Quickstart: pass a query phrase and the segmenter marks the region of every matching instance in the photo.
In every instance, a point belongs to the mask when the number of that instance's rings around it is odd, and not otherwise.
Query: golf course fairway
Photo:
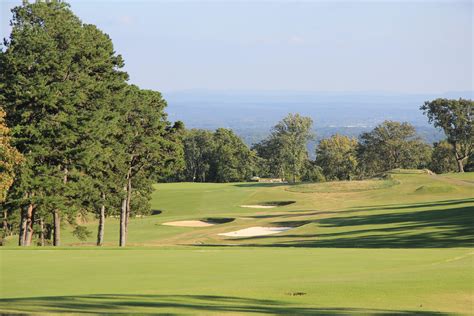
[[[99,249],[93,245],[97,219],[84,219],[84,225],[93,233],[84,241],[75,240],[70,229],[64,229],[63,240],[64,247],[16,247],[16,236],[12,236],[0,251],[0,311],[4,313],[118,313],[182,315],[344,315],[348,314],[375,315],[383,314],[470,315],[474,313],[474,173],[434,175],[420,171],[396,170],[383,179],[291,185],[247,183],[213,184],[183,183],[157,184],[152,203],[156,215],[131,219],[129,231],[129,246],[123,250],[116,247],[118,235],[118,219],[110,217],[106,221],[105,246]],[[291,227],[287,230],[269,235],[243,237],[232,237],[219,235],[252,227]],[[174,221],[200,221],[212,224],[199,227],[185,227],[162,225]],[[244,207],[240,205],[261,205],[280,202],[277,207],[266,209]]]

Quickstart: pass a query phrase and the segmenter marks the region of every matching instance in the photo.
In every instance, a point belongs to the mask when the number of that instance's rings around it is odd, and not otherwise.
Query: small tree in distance
[[[474,101],[465,99],[453,100],[439,98],[432,101],[426,101],[420,108],[427,117],[430,123],[437,127],[442,128],[447,137],[447,141],[451,144],[453,154],[457,162],[458,172],[464,172],[464,163],[474,151],[474,132],[473,121]]]
[[[328,180],[348,180],[352,179],[356,172],[356,169],[358,164],[356,155],[358,140],[337,134],[325,139],[321,140],[316,150],[316,164],[322,168],[324,174]]]

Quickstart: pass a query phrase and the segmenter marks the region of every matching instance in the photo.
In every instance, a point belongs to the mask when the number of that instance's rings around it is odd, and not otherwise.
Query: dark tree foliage
[[[444,140],[433,144],[434,145],[431,162],[430,161],[429,169],[436,173],[442,173],[455,172],[457,169],[457,162],[453,153],[453,148],[451,144]]]
[[[185,161],[184,179],[187,181],[210,182],[227,182],[246,181],[256,174],[257,157],[255,152],[249,149],[247,145],[232,130],[221,128],[213,132],[202,130],[194,129],[187,131],[183,140]]]

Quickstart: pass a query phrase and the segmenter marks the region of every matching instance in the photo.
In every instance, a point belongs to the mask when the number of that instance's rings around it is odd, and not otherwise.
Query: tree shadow
[[[474,206],[464,204],[472,203],[474,199],[463,199],[465,200],[418,203],[411,206],[403,205],[397,205],[377,207],[359,208],[356,212],[379,210],[385,210],[385,213],[349,216],[343,216],[301,221],[295,221],[296,224],[303,223],[314,223],[323,228],[333,228],[339,231],[326,233],[316,229],[315,233],[287,234],[239,238],[241,245],[260,247],[316,247],[339,248],[433,248],[474,247]],[[278,222],[275,224],[292,226],[290,221]],[[341,214],[355,212],[355,210],[335,212]],[[255,243],[267,239],[269,243]],[[274,216],[283,219],[288,215]],[[432,209],[440,206],[444,208],[438,209]]]
[[[218,315],[227,312],[240,314],[255,313],[274,315],[345,315],[349,314],[368,315],[409,315],[413,314],[426,315],[449,315],[439,312],[416,310],[394,310],[372,309],[329,307],[325,308],[313,307],[303,307],[296,302],[291,304],[283,301],[226,296],[206,295],[125,295],[104,294],[100,295],[61,296],[26,298],[0,299],[0,310],[12,312],[68,313],[130,313],[172,315],[179,315],[183,313],[204,314],[206,315],[210,313]]]
[[[469,203],[474,203],[474,198],[465,198],[467,199],[446,200],[427,202],[414,203],[406,204],[389,204],[373,205],[365,207],[364,206],[351,208],[351,210],[356,211],[361,211],[384,210],[399,210],[406,209],[423,208],[443,206],[447,206],[464,204]]]

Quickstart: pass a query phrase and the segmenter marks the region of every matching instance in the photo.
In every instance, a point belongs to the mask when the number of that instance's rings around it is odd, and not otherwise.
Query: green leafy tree
[[[188,181],[197,182],[205,182],[210,169],[210,166],[213,148],[213,133],[206,130],[192,129],[187,131],[186,131],[183,142],[185,162],[185,179]]]
[[[473,125],[474,109],[474,101],[465,99],[454,100],[444,99],[437,99],[432,101],[426,101],[420,108],[428,118],[429,122],[434,124],[435,127],[442,128],[447,137],[447,141],[452,145],[453,153],[457,163],[458,168],[458,172],[464,172],[464,164],[469,157],[474,153],[474,129]]]
[[[258,158],[256,152],[250,150],[246,144],[232,130],[220,128],[213,132],[205,130],[193,129],[186,132],[183,141],[185,166],[185,174],[184,176],[187,181],[214,182],[227,182],[244,181],[250,179],[256,172]]]
[[[304,117],[297,114],[289,114],[284,118],[273,128],[271,136],[275,141],[279,148],[279,160],[282,164],[283,174],[293,182],[296,182],[301,173],[305,163],[308,159],[307,144],[313,137],[311,130],[312,126],[312,119],[308,117]]]
[[[284,164],[285,166],[284,158],[281,154],[281,147],[277,138],[271,136],[253,145],[252,148],[257,154],[260,159],[259,164],[259,176],[275,178],[284,176]]]
[[[453,148],[451,144],[444,140],[436,143],[435,142],[432,157],[430,164],[429,169],[437,173],[444,173],[453,172],[457,170],[457,163],[454,155],[453,154]]]
[[[301,179],[302,181],[307,182],[322,182],[326,181],[326,178],[321,167],[317,165],[315,161],[307,160],[306,164],[305,165]]]
[[[414,127],[410,124],[405,122],[403,123],[391,121],[386,121],[377,126],[372,131],[361,134],[358,150],[358,156],[359,166],[362,173],[368,176],[393,169],[398,168],[426,168],[429,163],[431,151],[430,146],[424,143],[417,135]]]
[[[232,130],[220,128],[214,132],[212,140],[213,142],[213,148],[210,169],[210,177],[216,182],[231,182],[248,180],[252,177],[254,170],[255,153],[252,152],[242,140],[241,138],[234,134]]]
[[[333,180],[349,180],[353,178],[356,173],[358,163],[357,158],[357,148],[358,144],[357,140],[349,137],[336,134],[326,139],[321,140],[316,149],[316,164],[321,167],[326,179]]]

